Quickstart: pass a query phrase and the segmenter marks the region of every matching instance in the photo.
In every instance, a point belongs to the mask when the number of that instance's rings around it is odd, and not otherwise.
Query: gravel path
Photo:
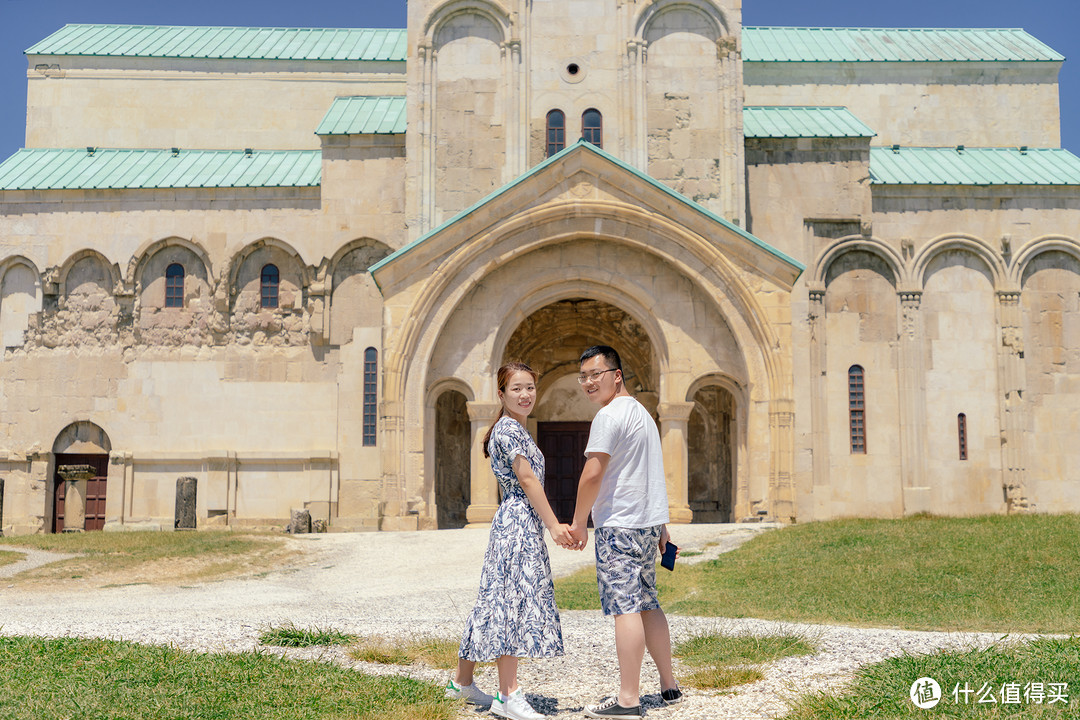
[[[400,533],[344,534],[299,536],[305,563],[254,577],[180,587],[153,585],[92,587],[47,592],[28,590],[0,581],[0,632],[11,635],[92,636],[177,646],[200,651],[243,651],[257,648],[260,630],[285,623],[396,637],[431,634],[457,639],[475,596],[488,531],[484,529]],[[811,637],[821,649],[815,656],[784,659],[766,667],[764,680],[725,692],[690,691],[685,702],[672,708],[660,707],[655,669],[647,662],[642,677],[643,700],[650,717],[682,720],[779,717],[788,709],[785,700],[808,691],[840,688],[859,666],[902,653],[926,653],[941,648],[985,646],[1001,638],[993,634],[955,634],[805,625],[746,619],[670,617],[674,640],[702,632],[753,633],[798,632]],[[523,661],[518,678],[537,710],[557,718],[579,717],[582,706],[594,703],[618,689],[612,622],[597,611],[562,611],[562,621],[567,653],[562,659]],[[738,545],[769,526],[757,525],[694,525],[673,527],[673,538],[685,550],[702,550],[702,554],[679,562],[701,561]],[[422,679],[445,683],[446,671],[381,666],[350,661],[339,648],[281,651],[286,655],[338,662],[376,673],[404,673]],[[582,554],[551,547],[553,573],[563,575],[594,563],[591,547]],[[497,678],[494,666],[484,666],[477,679],[482,688],[493,690]],[[27,562],[49,561],[37,551],[28,551]],[[462,717],[476,717],[475,711],[463,711]]]

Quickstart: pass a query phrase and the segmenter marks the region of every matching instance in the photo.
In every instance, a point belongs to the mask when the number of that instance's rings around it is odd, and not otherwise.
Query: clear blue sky
[[[27,62],[23,51],[67,23],[164,24],[308,27],[404,27],[406,0],[368,0],[300,2],[293,0],[181,0],[172,3],[155,0],[0,0],[0,147],[0,160],[11,154],[24,143]],[[1080,154],[1080,0],[894,0],[743,0],[744,24],[751,25],[887,27],[1021,27],[1068,58],[1059,76],[1062,119],[1062,146]]]

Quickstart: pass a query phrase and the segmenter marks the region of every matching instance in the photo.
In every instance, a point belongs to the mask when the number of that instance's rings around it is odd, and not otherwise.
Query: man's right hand
[[[588,531],[587,526],[574,524],[570,526],[570,533],[576,543],[573,549],[582,550],[586,547],[588,540]]]

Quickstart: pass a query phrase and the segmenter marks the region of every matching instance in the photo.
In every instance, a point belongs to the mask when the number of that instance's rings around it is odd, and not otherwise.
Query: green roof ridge
[[[1080,185],[1080,158],[1063,148],[995,147],[925,147],[894,146],[890,147],[871,147],[870,152],[870,174],[872,185],[929,185],[996,186],[1010,185],[1043,186]]]
[[[0,191],[119,189],[165,189],[291,187],[318,187],[321,182],[321,150],[196,150],[96,148],[25,148],[17,151],[0,164]]]
[[[768,63],[805,62],[1060,62],[1066,58],[1021,28],[916,28],[744,26],[743,31],[743,61]]]
[[[218,26],[88,24],[68,24],[26,50],[24,54],[91,56],[192,58],[200,59],[255,59],[345,61],[404,61],[406,57],[406,33],[405,29],[333,28],[297,28]]]
[[[875,137],[875,131],[860,120],[846,106],[744,106],[743,111],[744,138],[806,138]]]

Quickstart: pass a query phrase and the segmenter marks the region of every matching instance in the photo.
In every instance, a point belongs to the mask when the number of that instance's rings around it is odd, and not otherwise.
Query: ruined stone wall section
[[[229,288],[234,297],[231,312],[230,340],[241,346],[248,345],[300,346],[307,343],[311,324],[305,313],[306,297],[302,266],[297,257],[278,246],[261,241],[242,259],[236,272],[234,284]],[[276,307],[264,307],[262,295],[262,273],[270,264],[277,268],[279,280]]]
[[[347,249],[333,267],[332,277],[331,328],[330,345],[343,345],[353,341],[354,329],[382,327],[382,297],[367,269],[390,254],[391,248],[376,240],[364,239],[353,243],[351,249]]]
[[[174,347],[187,345],[206,346],[222,343],[226,324],[225,318],[214,305],[212,283],[202,259],[191,250],[181,246],[168,246],[153,254],[142,266],[136,286],[138,290],[135,309],[137,342],[144,345]],[[183,307],[166,307],[166,270],[175,263],[184,268]]]
[[[462,211],[502,185],[505,161],[506,131],[504,111],[502,31],[489,20],[477,14],[465,13],[448,20],[439,32],[435,43],[436,73],[434,116],[435,226]]]
[[[711,24],[696,11],[682,9],[662,13],[650,25],[644,37],[648,44],[646,98],[648,174],[681,194],[722,215],[732,215],[731,209],[722,207],[722,197],[726,188],[719,155],[724,151],[725,129],[716,119],[723,117],[722,106],[724,90],[717,50],[717,39],[711,31]]]

